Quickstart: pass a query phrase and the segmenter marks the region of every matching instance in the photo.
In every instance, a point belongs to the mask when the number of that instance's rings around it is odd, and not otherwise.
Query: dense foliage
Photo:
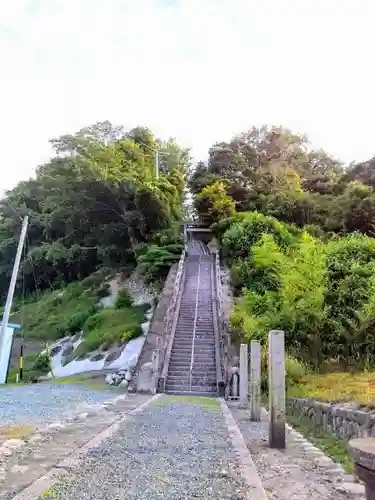
[[[222,251],[231,267],[232,281],[239,295],[231,319],[232,327],[244,338],[266,340],[268,331],[272,329],[284,329],[289,352],[317,366],[328,360],[336,360],[342,364],[363,365],[375,362],[375,248],[375,240],[364,235],[355,234],[334,238],[326,242],[312,236],[308,232],[259,213],[253,212],[230,219],[231,223],[228,228],[224,220],[221,225],[226,229],[221,233]]]
[[[26,294],[38,290],[48,289],[52,286],[84,278],[101,266],[132,266],[136,264],[139,247],[151,244],[164,232],[178,234],[175,224],[180,220],[184,198],[185,180],[190,159],[188,151],[180,148],[174,140],[162,141],[156,139],[148,129],[139,127],[127,132],[105,121],[81,130],[76,135],[67,135],[51,141],[57,155],[47,163],[37,168],[35,178],[20,183],[0,201],[0,297],[4,298],[8,285],[19,237],[21,219],[26,215],[30,216],[26,253],[21,272],[25,281],[19,280],[17,292],[24,290]],[[160,177],[155,177],[155,148],[160,151]]]
[[[307,139],[280,127],[262,127],[236,137],[229,142],[216,144],[210,149],[208,162],[198,164],[189,181],[197,213],[202,220],[209,224],[220,241],[222,256],[229,264],[237,298],[231,321],[234,331],[246,339],[259,338],[265,343],[269,329],[283,329],[286,333],[287,348],[290,354],[317,366],[336,360],[340,365],[369,366],[375,363],[375,262],[375,202],[373,166],[374,160],[344,168],[342,164],[323,151],[309,150]]]
[[[253,127],[250,131],[235,137],[229,142],[217,143],[210,149],[207,163],[200,162],[191,176],[189,184],[194,197],[194,205],[201,219],[211,223],[228,216],[228,207],[234,202],[237,213],[254,210],[301,227],[308,225],[311,233],[330,236],[334,233],[348,233],[356,231],[372,236],[374,232],[375,216],[375,203],[373,167],[375,160],[351,166],[345,169],[341,163],[322,150],[310,150],[307,138],[282,127],[264,127],[258,128]],[[226,189],[212,188],[218,184]],[[209,197],[203,193],[211,193]]]

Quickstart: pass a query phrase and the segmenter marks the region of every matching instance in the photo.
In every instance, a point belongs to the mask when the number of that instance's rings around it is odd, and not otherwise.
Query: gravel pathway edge
[[[44,491],[54,486],[56,482],[69,473],[72,467],[77,465],[91,450],[97,448],[106,440],[114,435],[118,431],[120,424],[126,420],[131,416],[135,415],[141,412],[153,402],[159,398],[162,394],[156,394],[136,408],[128,413],[124,416],[119,418],[101,433],[67,457],[61,461],[54,467],[50,469],[47,473],[11,499],[14,500],[37,500]]]
[[[224,399],[220,398],[219,400],[224,417],[233,446],[238,456],[241,474],[249,488],[248,498],[252,500],[267,500],[267,496],[257,470],[246,445],[242,434]]]

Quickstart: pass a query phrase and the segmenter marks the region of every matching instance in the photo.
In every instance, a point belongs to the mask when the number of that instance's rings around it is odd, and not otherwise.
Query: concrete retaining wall
[[[139,374],[142,366],[152,361],[152,352],[157,346],[157,338],[163,335],[164,331],[164,320],[173,292],[176,276],[178,264],[174,263],[171,267],[160,296],[151,321],[149,330],[140,356],[138,360],[137,366],[131,382],[130,383],[130,388],[134,391],[138,389],[141,392],[151,392],[152,388],[152,380],[151,371],[149,377],[146,376],[140,385]]]

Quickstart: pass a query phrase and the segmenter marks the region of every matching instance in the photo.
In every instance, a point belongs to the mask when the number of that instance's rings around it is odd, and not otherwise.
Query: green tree
[[[227,195],[226,188],[223,182],[217,180],[216,182],[203,188],[201,192],[195,197],[195,204],[197,209],[201,216],[202,220],[210,225],[220,220],[235,215],[235,202]]]
[[[155,144],[156,140],[148,130],[143,128],[134,129],[128,133],[108,122],[102,122],[80,130],[77,134],[67,135],[51,140],[57,155],[47,163],[37,168],[35,178],[18,184],[0,203],[0,296],[4,297],[7,288],[15,254],[20,230],[20,220],[26,215],[31,216],[27,244],[27,254],[22,267],[26,291],[47,288],[56,283],[69,282],[86,276],[102,265],[137,265],[137,248],[153,241],[153,235],[170,228],[180,219],[186,184],[187,157],[182,148],[179,163],[170,160],[170,168],[162,172],[159,179],[155,179],[154,154],[143,148],[139,137]],[[179,144],[167,142],[175,152],[179,151]]]

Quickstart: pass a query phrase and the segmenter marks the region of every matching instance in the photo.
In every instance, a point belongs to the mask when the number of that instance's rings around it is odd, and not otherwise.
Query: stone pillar
[[[349,441],[348,447],[350,456],[351,456],[355,464],[355,470],[357,477],[365,483],[365,490],[366,500],[375,500],[375,438],[357,438]]]
[[[159,354],[157,349],[154,349],[152,353],[152,394],[156,395],[158,387],[159,371],[158,360]]]
[[[251,342],[250,367],[250,419],[253,421],[260,421],[261,393],[261,349],[260,342],[252,340]]]
[[[240,405],[243,409],[248,406],[248,344],[241,344],[240,349]]]
[[[268,369],[269,375],[269,446],[272,448],[285,449],[286,443],[285,420],[285,350],[284,331],[272,330],[269,334],[268,342],[269,346]]]

